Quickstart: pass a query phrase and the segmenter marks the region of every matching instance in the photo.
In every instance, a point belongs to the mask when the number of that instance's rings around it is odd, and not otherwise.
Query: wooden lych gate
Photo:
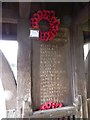
[[[53,42],[48,42],[46,43],[39,41],[39,38],[30,38],[29,35],[28,14],[28,12],[23,16],[21,11],[25,12],[22,10],[28,11],[29,7],[30,7],[28,3],[26,6],[28,5],[28,7],[24,7],[25,3],[23,5],[21,2],[20,13],[20,18],[18,19],[17,26],[17,40],[19,44],[18,54],[17,79],[17,110],[15,111],[11,111],[15,113],[15,117],[26,118],[62,118],[63,116],[67,119],[84,118],[88,118],[88,114],[87,93],[87,81],[85,75],[84,67],[83,52],[83,46],[84,42],[83,37],[83,24],[88,22],[88,6],[79,13],[77,17],[73,17],[72,20],[72,25],[70,26],[66,26],[62,25],[60,29],[64,31],[64,33],[62,36],[62,40],[66,39],[65,40],[64,44],[60,41],[56,40]],[[41,104],[52,99],[53,101],[58,102],[58,101],[63,102],[64,106],[64,107],[55,109],[45,110],[40,111],[39,109]],[[8,114],[10,114],[10,110],[9,112],[8,110]]]
[[[18,80],[18,85],[23,86],[21,90],[20,86],[18,89],[19,102],[18,100],[19,109],[20,107],[22,110],[22,117],[27,117],[27,116],[31,118],[60,118],[64,116],[74,117],[79,118],[87,118],[88,116],[87,101],[87,94],[86,81],[84,69],[83,50],[83,28],[82,30],[83,23],[88,22],[88,11],[88,7],[86,7],[77,17],[73,18],[71,27],[67,27],[63,26],[61,27],[65,29],[68,29],[68,34],[67,38],[68,42],[67,43],[63,45],[59,44],[59,42],[53,43],[54,42],[43,43],[38,41],[38,39],[34,38],[28,38],[28,27],[27,20],[19,20],[18,27],[18,38],[20,46],[19,47],[19,53],[18,62],[19,60],[18,66],[22,68],[24,72],[21,72],[19,68],[18,70],[18,76],[19,82]],[[40,105],[46,101],[50,101],[48,100],[60,101],[64,103],[66,107],[42,111],[36,111],[40,106]],[[29,102],[27,99],[24,105],[26,106],[22,107],[22,102],[23,102],[22,98],[26,95],[28,100],[29,97]],[[24,76],[26,81],[23,83]],[[22,57],[23,61],[21,63],[20,61]],[[28,101],[29,106],[28,108],[27,102]],[[28,76],[30,76],[29,79],[31,80],[28,80]],[[23,64],[26,62],[27,60],[27,64]],[[24,73],[27,72],[27,74]]]

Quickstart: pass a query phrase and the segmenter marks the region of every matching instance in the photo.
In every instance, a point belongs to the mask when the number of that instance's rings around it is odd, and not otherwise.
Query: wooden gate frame
[[[72,73],[73,95],[73,106],[71,106],[60,108],[55,109],[51,110],[43,111],[32,112],[32,110],[31,103],[33,102],[27,100],[25,104],[26,104],[30,105],[30,109],[27,109],[24,113],[24,108],[22,112],[24,114],[21,117],[39,118],[59,118],[63,116],[69,116],[76,115],[77,118],[86,118],[88,117],[87,106],[87,95],[86,82],[84,68],[83,51],[83,43],[82,24],[86,21],[88,20],[88,8],[86,5],[86,8],[81,11],[77,17],[73,19],[71,30],[71,48],[71,53],[72,69]],[[22,20],[24,21],[20,20],[21,21],[17,24],[19,25],[19,29],[18,36],[20,40],[23,40],[25,42],[24,40],[26,39],[28,40],[27,31],[28,33],[28,28],[30,28],[26,24],[27,19]],[[24,28],[22,32],[20,28]],[[23,36],[23,31],[25,36],[26,33],[26,37],[24,36]],[[28,27],[26,29],[24,26],[24,25]],[[22,38],[21,36],[20,36],[19,35],[22,34]],[[30,41],[30,45],[31,45],[31,39]],[[28,60],[30,61],[30,57]],[[27,42],[28,44],[29,41],[27,41]],[[29,94],[31,94],[30,92]],[[31,110],[31,114],[30,112]],[[27,114],[28,113],[30,114]]]

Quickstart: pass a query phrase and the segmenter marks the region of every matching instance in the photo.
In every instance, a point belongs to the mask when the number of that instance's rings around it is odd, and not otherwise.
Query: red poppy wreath
[[[51,40],[49,41],[53,40],[53,39],[56,35],[58,31],[60,23],[60,20],[55,17],[55,12],[54,11],[44,10],[40,11],[40,10],[36,13],[34,13],[30,21],[31,25],[32,28],[36,29],[40,29],[39,37],[41,41],[48,41]]]

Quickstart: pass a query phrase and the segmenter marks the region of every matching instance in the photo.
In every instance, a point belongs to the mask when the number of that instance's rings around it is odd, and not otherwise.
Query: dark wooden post
[[[29,37],[29,22],[28,20],[30,7],[30,3],[18,3],[20,4],[19,9],[20,7],[20,17],[18,21],[17,36],[18,41],[19,45],[18,52],[18,67],[17,72],[18,70],[17,77],[18,75],[17,80],[18,88],[17,86],[18,92],[18,107],[19,113],[21,109],[21,114],[20,112],[19,117],[28,117],[32,114],[32,110],[31,103],[32,105],[31,98],[31,41]],[[23,116],[20,116],[21,115]]]

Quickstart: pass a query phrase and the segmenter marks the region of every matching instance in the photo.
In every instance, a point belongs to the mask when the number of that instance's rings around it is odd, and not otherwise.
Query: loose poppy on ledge
[[[31,19],[30,20],[31,27],[35,29],[39,29],[40,30],[39,35],[39,39],[42,41],[49,41],[53,40],[56,35],[58,32],[59,27],[60,23],[60,20],[55,17],[55,12],[54,11],[44,10],[39,10],[38,12],[34,13]],[[47,27],[47,30],[45,30],[45,27]],[[46,25],[43,27],[41,26]]]
[[[42,106],[41,104],[40,110],[44,110],[51,109],[59,108],[63,107],[63,104],[59,102],[57,103],[58,102],[48,101],[50,102],[45,102]]]

